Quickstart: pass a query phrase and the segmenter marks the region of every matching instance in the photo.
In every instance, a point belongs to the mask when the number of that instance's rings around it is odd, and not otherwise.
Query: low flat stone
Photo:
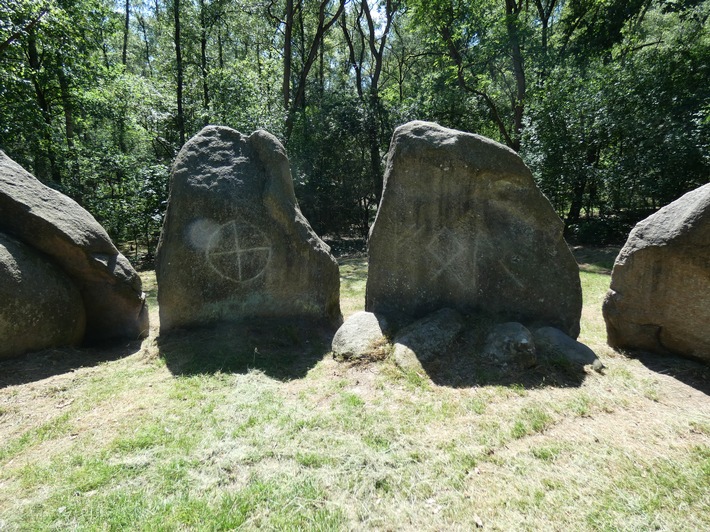
[[[533,336],[537,351],[539,356],[552,360],[557,360],[562,359],[577,365],[582,366],[590,364],[596,369],[602,366],[596,354],[589,347],[582,343],[577,341],[558,329],[551,327],[543,327],[534,331]]]
[[[332,350],[335,357],[342,359],[356,359],[366,357],[370,355],[387,341],[386,336],[388,325],[387,321],[384,317],[365,311],[359,311],[349,317],[337,331],[332,342]]]
[[[495,361],[503,363],[514,363],[522,365],[524,367],[530,367],[536,364],[536,349],[532,333],[525,327],[521,324],[516,322],[509,322],[495,325],[487,335],[484,348],[484,356]]]
[[[428,362],[444,353],[453,343],[464,328],[463,318],[458,312],[452,309],[444,308],[405,327],[396,334],[394,341],[393,357],[397,365],[404,369],[420,369],[422,362]]]

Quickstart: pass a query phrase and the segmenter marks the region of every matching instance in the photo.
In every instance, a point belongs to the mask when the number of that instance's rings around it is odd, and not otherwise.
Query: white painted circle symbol
[[[211,235],[206,248],[206,259],[211,268],[222,277],[240,283],[249,281],[261,276],[270,260],[272,251],[270,240],[259,228],[247,223],[233,220],[221,226]]]

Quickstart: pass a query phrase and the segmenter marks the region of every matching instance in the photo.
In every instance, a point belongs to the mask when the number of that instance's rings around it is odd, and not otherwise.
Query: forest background
[[[636,221],[710,179],[710,0],[0,0],[0,148],[44,182],[75,199],[100,221],[117,242],[133,242],[134,259],[150,258],[156,246],[167,201],[170,164],[184,142],[208,123],[226,125],[246,133],[262,127],[279,137],[288,149],[299,206],[319,234],[340,237],[364,237],[374,216],[382,186],[385,156],[394,127],[412,119],[433,120],[445,126],[486,135],[518,151],[532,170],[537,182],[565,222],[567,237],[581,243],[620,243]]]

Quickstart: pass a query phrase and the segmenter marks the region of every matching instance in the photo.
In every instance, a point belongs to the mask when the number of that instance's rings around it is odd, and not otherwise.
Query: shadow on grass
[[[0,389],[11,386],[24,384],[71,372],[82,367],[92,367],[103,363],[117,360],[139,352],[142,345],[142,339],[113,345],[100,345],[82,348],[55,348],[31,353],[15,358],[0,361]]]
[[[451,350],[435,359],[420,362],[427,375],[435,385],[456,388],[467,388],[494,385],[510,387],[519,386],[526,389],[532,389],[550,386],[557,387],[580,387],[588,375],[583,367],[565,360],[552,360],[540,359],[537,364],[531,367],[525,367],[512,363],[503,366],[500,362],[493,362],[482,355],[479,346],[474,346],[461,339]]]
[[[700,362],[675,356],[661,355],[647,352],[633,351],[624,354],[637,359],[650,370],[657,373],[668,375],[705,394],[710,396],[710,366],[704,364]]]
[[[157,338],[159,353],[173,375],[189,375],[221,373],[246,373],[252,370],[258,370],[273,378],[283,381],[301,378],[329,352],[334,332],[333,328],[320,323],[273,320],[262,320],[243,323],[227,323],[199,328],[172,331]]]
[[[574,246],[571,249],[581,271],[610,275],[616,258],[621,248],[618,246],[606,246],[602,247],[590,246]]]
[[[366,282],[368,273],[368,267],[367,256],[363,254],[357,254],[344,257],[338,258],[342,291],[347,294],[352,293],[351,295],[364,295],[360,290],[359,286]]]

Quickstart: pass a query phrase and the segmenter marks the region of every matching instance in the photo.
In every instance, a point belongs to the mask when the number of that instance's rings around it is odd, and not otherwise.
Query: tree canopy
[[[117,239],[154,249],[166,203],[169,166],[184,141],[209,123],[228,125],[246,133],[262,127],[279,136],[287,146],[300,205],[317,232],[343,236],[366,235],[382,188],[383,160],[393,128],[408,120],[421,119],[488,136],[519,152],[575,238],[602,243],[620,238],[633,222],[710,179],[710,38],[708,34],[709,0],[168,0],[0,0],[0,147],[39,178],[82,203]]]

